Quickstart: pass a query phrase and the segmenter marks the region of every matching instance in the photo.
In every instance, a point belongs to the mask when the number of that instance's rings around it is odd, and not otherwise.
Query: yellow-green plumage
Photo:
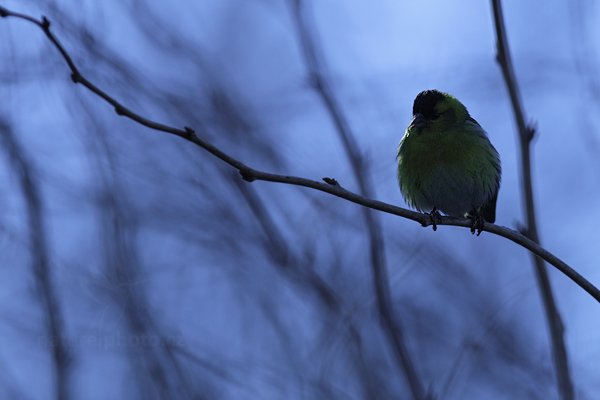
[[[490,142],[484,130],[469,114],[466,108],[455,97],[432,89],[420,93],[415,100],[413,107],[413,120],[407,129],[398,149],[398,176],[402,194],[408,204],[419,211],[428,212],[437,210],[451,216],[462,217],[466,215],[481,216],[488,222],[494,222],[496,203],[500,182],[500,160],[497,152]]]

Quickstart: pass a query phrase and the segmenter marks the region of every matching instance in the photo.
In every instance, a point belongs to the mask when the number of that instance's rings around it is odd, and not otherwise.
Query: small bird
[[[491,223],[495,221],[496,205],[501,177],[501,165],[498,153],[489,140],[486,133],[476,120],[471,117],[466,107],[452,95],[435,90],[424,90],[417,95],[413,104],[413,117],[400,143],[397,154],[398,172],[401,193],[408,205],[420,211],[430,213],[433,229],[436,230],[436,219],[440,217],[439,212],[456,217],[470,217],[473,221],[470,232],[479,234],[483,228],[484,220]]]

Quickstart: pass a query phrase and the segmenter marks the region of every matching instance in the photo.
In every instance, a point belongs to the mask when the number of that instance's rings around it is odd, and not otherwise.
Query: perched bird
[[[452,95],[435,90],[425,90],[417,95],[413,104],[413,117],[400,143],[397,154],[399,183],[401,192],[408,205],[422,212],[427,212],[431,215],[434,231],[440,211],[447,215],[457,217],[469,217],[474,221],[470,232],[480,234],[483,227],[484,220],[493,223],[495,219],[496,204],[500,183],[501,167],[498,153],[489,140],[486,133],[476,120],[471,117],[466,107]]]

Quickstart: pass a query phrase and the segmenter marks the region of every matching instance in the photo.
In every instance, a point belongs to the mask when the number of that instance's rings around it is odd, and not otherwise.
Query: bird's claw
[[[476,212],[470,215],[472,222],[470,229],[471,233],[474,234],[477,232],[477,236],[481,236],[480,235],[484,227],[484,221],[483,217],[480,213]]]
[[[437,222],[441,221],[441,215],[438,210],[434,207],[430,213],[428,213],[433,230],[434,231],[438,230],[437,229]]]

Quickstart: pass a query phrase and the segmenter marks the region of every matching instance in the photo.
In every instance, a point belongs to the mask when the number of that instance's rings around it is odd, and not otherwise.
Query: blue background
[[[72,85],[66,64],[37,27],[12,18],[0,20],[0,120],[4,127],[0,167],[0,393],[1,398],[50,399],[57,371],[51,355],[57,340],[49,330],[39,269],[40,251],[48,258],[49,286],[55,292],[60,337],[71,360],[60,367],[72,399],[157,398],[260,399],[314,399],[411,398],[379,319],[369,256],[368,232],[359,206],[309,189],[264,182],[245,183],[234,170],[194,145],[167,134],[151,131],[115,114],[112,109],[81,86]],[[51,19],[52,28],[87,78],[138,113],[168,125],[194,127],[199,135],[245,163],[264,170],[310,178],[333,177],[351,191],[359,188],[332,120],[312,85],[289,2],[272,0],[136,1],[38,1],[1,1],[8,9]],[[455,94],[488,132],[502,159],[503,171],[496,223],[514,228],[523,223],[517,139],[513,115],[495,55],[495,39],[490,3],[481,1],[425,2],[315,0],[304,3],[306,28],[317,49],[321,69],[348,121],[364,162],[360,170],[373,181],[376,199],[404,206],[396,181],[395,151],[411,115],[412,100],[422,89],[435,88]],[[379,213],[393,308],[420,379],[435,398],[557,398],[548,333],[528,251],[488,232],[473,238],[466,229],[441,226],[436,233],[399,217]],[[598,224],[600,220],[600,34],[598,5],[590,0],[523,2],[504,1],[505,21],[527,120],[538,126],[533,145],[533,184],[542,244],[599,287]],[[578,399],[592,399],[600,390],[600,308],[595,300],[552,267],[548,269],[563,320],[572,376]],[[32,225],[31,195],[23,191],[25,175],[39,196],[41,228]]]

